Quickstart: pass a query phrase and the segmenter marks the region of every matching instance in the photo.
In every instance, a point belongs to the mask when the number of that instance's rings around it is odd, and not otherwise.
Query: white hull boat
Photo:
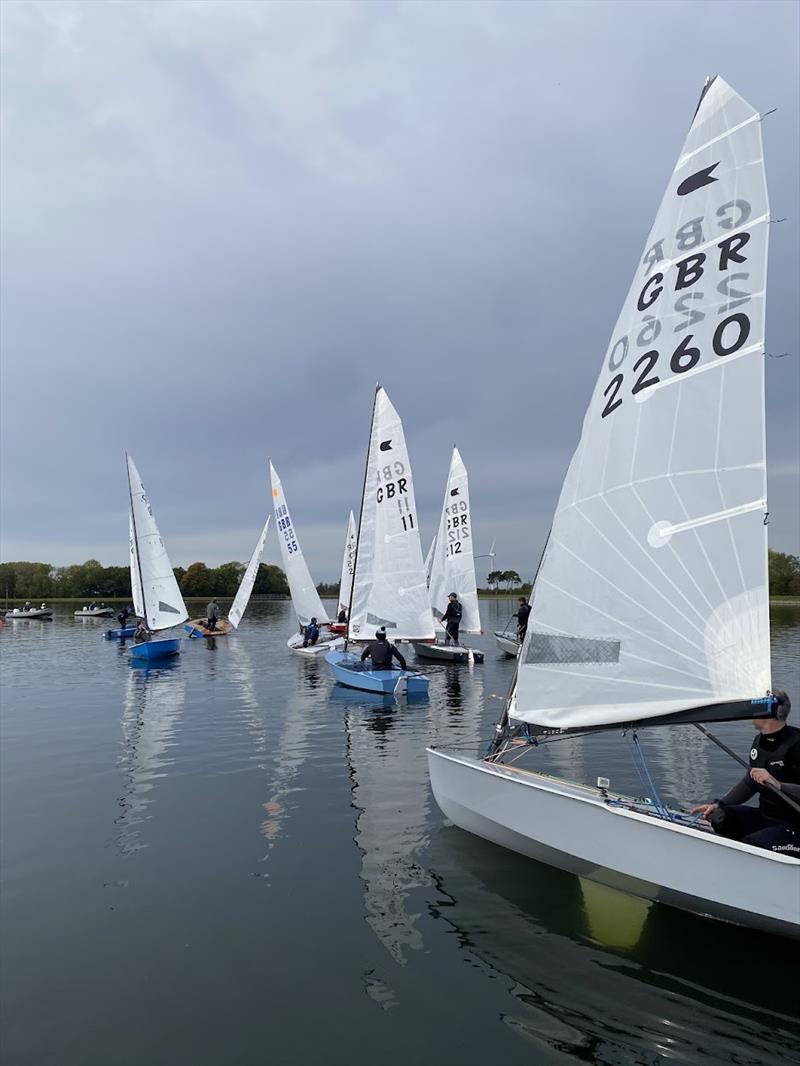
[[[506,655],[516,658],[519,655],[520,643],[511,633],[504,631],[495,631],[494,635],[497,646]]]
[[[287,645],[290,651],[308,658],[316,658],[322,654],[332,650],[337,650],[344,647],[345,642],[343,637],[332,635],[328,638],[321,636],[316,644],[303,647],[303,636],[298,633],[289,638]]]
[[[114,613],[114,608],[106,607],[91,608],[85,607],[82,609],[74,612],[74,617],[90,618],[111,617]]]
[[[485,654],[481,651],[461,645],[440,643],[414,642],[414,648],[416,655],[420,658],[444,662],[473,663],[483,663]]]
[[[33,609],[29,610],[13,609],[8,611],[4,616],[6,620],[50,619],[53,615],[53,609],[47,608],[42,609]]]
[[[800,863],[790,857],[713,835],[710,831],[656,817],[645,805],[605,796],[597,789],[572,784],[512,766],[485,761],[429,747],[428,755],[431,784],[438,805],[454,824],[489,841],[546,864],[645,899],[665,903],[693,913],[716,918],[770,932],[800,938]]]

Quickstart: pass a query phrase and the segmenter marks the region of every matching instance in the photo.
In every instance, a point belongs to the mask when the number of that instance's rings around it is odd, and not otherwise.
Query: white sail
[[[461,631],[467,633],[481,633],[481,628],[473,552],[473,544],[467,470],[456,447],[452,455],[438,531],[435,540],[429,583],[430,599],[435,619],[441,620],[450,592],[456,592],[462,605]]]
[[[431,574],[436,543],[436,535],[434,535],[425,558],[424,566],[426,577],[426,584],[430,587]]]
[[[138,604],[134,593],[134,603],[137,609],[142,608],[142,613],[151,632],[166,629],[185,621],[189,617],[139,474],[132,458],[128,456],[127,461],[130,495],[131,521],[135,551],[131,554],[131,575],[132,585],[139,581],[142,603]]]
[[[343,557],[337,611],[349,611],[354,571],[357,534],[357,529],[353,512],[350,511]]]
[[[134,612],[137,617],[144,617],[145,611],[142,595],[141,579],[139,573],[137,552],[134,533],[132,510],[129,509],[129,561],[131,577],[131,587]]]
[[[321,623],[329,621],[301,550],[288,508],[280,479],[274,467],[270,461],[270,468],[273,502],[276,524],[283,563],[295,612],[301,625],[307,625],[313,616]]]
[[[249,602],[263,554],[268,529],[271,516],[268,516],[256,546],[254,550],[228,614],[228,619],[233,627],[237,628]]]
[[[552,727],[578,727],[651,717],[715,703],[763,696],[770,689],[763,352],[766,270],[769,217],[759,115],[719,77],[708,84],[666,191],[610,342],[557,507],[547,548],[536,580],[511,717]],[[593,249],[593,259],[602,265],[602,249]]]
[[[385,391],[379,386],[376,391],[360,520],[349,632],[350,639],[371,639],[378,627],[386,626],[389,639],[432,639],[434,634],[418,525],[411,469],[402,424]]]

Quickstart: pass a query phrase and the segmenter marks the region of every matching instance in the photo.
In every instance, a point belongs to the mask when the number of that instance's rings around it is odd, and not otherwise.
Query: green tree
[[[194,562],[188,567],[181,582],[181,590],[184,596],[191,597],[203,597],[212,594],[216,591],[213,587],[213,571],[209,569],[204,562]]]
[[[507,591],[510,591],[512,587],[517,588],[521,583],[521,576],[514,570],[506,570],[501,573],[499,580],[505,582]]]
[[[212,591],[222,596],[235,596],[246,568],[245,564],[233,561],[223,564],[211,571],[212,576]]]
[[[773,595],[800,595],[800,557],[771,550],[770,549],[768,554],[769,570],[769,592]]]
[[[499,584],[502,579],[502,572],[498,570],[494,570],[487,575],[487,583],[490,587],[494,587],[496,593],[499,592]]]
[[[259,595],[274,593],[288,595],[289,590],[285,575],[282,569],[276,565],[260,563],[254,586],[253,593]]]

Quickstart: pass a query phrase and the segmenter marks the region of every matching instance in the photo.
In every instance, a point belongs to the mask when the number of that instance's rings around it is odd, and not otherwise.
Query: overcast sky
[[[469,470],[478,552],[497,540],[496,566],[533,572],[614,324],[708,72],[719,73],[761,112],[779,108],[762,125],[773,218],[769,278],[767,350],[790,357],[767,360],[771,543],[780,550],[800,551],[797,460],[800,341],[798,325],[798,6],[795,2],[489,3],[12,2],[2,4],[2,558],[71,563],[94,557],[107,565],[127,560],[127,493],[123,450],[134,454],[174,565],[248,558],[270,504],[267,456],[279,470],[312,573],[318,580],[338,578],[347,510],[358,507],[374,382],[381,380],[405,422],[426,549],[437,521],[452,443],[457,443]],[[266,558],[280,557],[272,534]]]

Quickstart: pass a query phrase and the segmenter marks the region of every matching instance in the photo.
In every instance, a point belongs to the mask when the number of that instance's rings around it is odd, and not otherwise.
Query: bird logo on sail
[[[450,490],[450,496],[453,497],[459,495],[459,488],[457,487]]]
[[[389,439],[380,443],[380,451],[386,451],[391,450],[391,439]]]
[[[677,189],[677,196],[684,196],[719,180],[711,174],[719,165],[719,160],[716,163],[704,168],[682,181]]]

